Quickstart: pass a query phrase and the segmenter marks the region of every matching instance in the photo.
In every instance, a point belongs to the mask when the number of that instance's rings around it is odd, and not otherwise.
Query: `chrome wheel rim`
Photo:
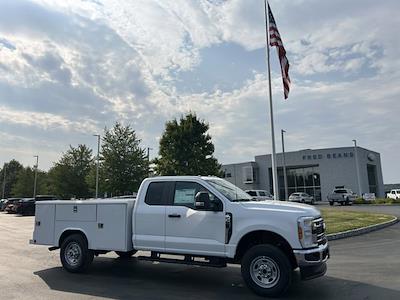
[[[269,257],[263,256],[257,257],[251,262],[250,268],[250,272],[252,280],[259,286],[263,288],[271,288],[275,286],[278,282],[280,278],[280,270],[277,264],[274,260]]]
[[[76,242],[72,242],[68,244],[65,250],[64,257],[66,261],[70,266],[74,267],[78,265],[80,261],[82,255],[82,251],[80,245]]]

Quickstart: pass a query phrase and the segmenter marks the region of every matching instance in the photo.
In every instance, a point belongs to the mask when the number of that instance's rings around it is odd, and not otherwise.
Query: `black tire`
[[[252,246],[244,255],[241,262],[241,270],[242,276],[247,286],[257,294],[261,296],[274,297],[278,297],[284,294],[290,286],[292,275],[292,268],[288,258],[280,249],[274,246],[266,244]],[[258,266],[258,268],[256,264],[262,264]],[[266,284],[263,280],[267,281]]]
[[[88,245],[86,239],[80,234],[72,234],[63,241],[61,246],[60,257],[62,264],[65,270],[72,273],[81,273],[86,271],[89,267],[93,260],[94,256],[94,252],[88,249]],[[74,256],[75,251],[75,258]]]
[[[125,252],[119,251],[115,251],[116,254],[122,259],[127,259],[132,257],[137,251],[138,250],[130,250],[132,251]]]
[[[330,206],[333,206],[334,204],[334,202],[333,201],[329,201]]]

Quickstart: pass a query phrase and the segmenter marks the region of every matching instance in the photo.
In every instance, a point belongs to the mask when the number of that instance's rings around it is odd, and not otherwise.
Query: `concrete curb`
[[[328,241],[332,240],[336,240],[346,238],[360,235],[379,230],[392,225],[396,224],[400,220],[396,217],[393,218],[395,219],[386,222],[368,226],[352,230],[327,235],[327,237]]]

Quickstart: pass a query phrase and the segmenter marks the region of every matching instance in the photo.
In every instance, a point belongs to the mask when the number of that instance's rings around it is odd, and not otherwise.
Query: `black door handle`
[[[171,218],[179,218],[182,216],[179,214],[169,214],[168,217]]]

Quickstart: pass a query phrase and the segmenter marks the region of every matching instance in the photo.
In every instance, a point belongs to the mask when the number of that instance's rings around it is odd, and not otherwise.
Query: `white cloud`
[[[0,3],[0,119],[2,140],[7,140],[7,150],[14,144],[18,148],[18,141],[12,142],[9,137],[28,139],[33,151],[42,150],[28,136],[32,131],[52,146],[49,157],[56,157],[63,145],[84,141],[93,131],[97,132],[116,121],[132,124],[146,145],[156,149],[165,121],[191,110],[209,122],[218,157],[223,162],[234,162],[252,159],[254,155],[266,153],[270,150],[269,138],[266,81],[261,71],[264,67],[265,32],[262,0],[205,1],[164,1],[160,0],[122,1],[111,0],[77,1],[36,0],[32,2],[22,1]],[[280,75],[273,72],[276,119],[276,127],[288,129],[287,142],[289,150],[304,148],[346,145],[356,136],[365,146],[382,152],[388,178],[395,178],[394,153],[400,139],[398,118],[390,118],[398,107],[400,64],[398,58],[399,40],[395,38],[400,24],[396,14],[400,5],[395,1],[388,1],[384,6],[374,1],[334,1],[301,0],[297,1],[270,1],[287,50],[291,66],[292,90],[288,101],[282,101],[282,86]],[[177,74],[194,71],[205,62],[204,49],[211,53],[217,45],[234,43],[247,50],[251,59],[258,59],[261,67],[253,72],[239,88],[205,88],[197,93],[183,92],[177,86]],[[217,62],[206,70],[211,73],[222,68]],[[273,70],[278,71],[275,54],[273,56]],[[199,73],[199,82],[210,74]],[[227,83],[233,75],[226,71]],[[183,75],[180,85],[187,84]],[[237,72],[246,72],[238,67]]]

